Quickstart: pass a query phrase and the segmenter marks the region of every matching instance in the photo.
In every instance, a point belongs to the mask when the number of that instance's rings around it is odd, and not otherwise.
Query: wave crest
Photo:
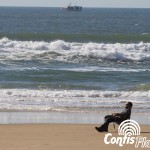
[[[150,43],[145,43],[141,42],[136,44],[136,43],[127,44],[117,43],[113,44],[97,43],[89,42],[91,43],[84,43],[66,42],[62,40],[52,41],[53,42],[35,41],[16,41],[10,40],[7,38],[2,38],[0,41],[0,52],[1,50],[0,58],[3,58],[3,60],[30,60],[32,61],[33,59],[40,60],[58,61],[71,62],[76,62],[74,63],[83,62],[96,62],[96,63],[104,61],[128,62],[142,62],[149,61],[150,59]],[[56,56],[52,55],[52,53],[58,54]]]

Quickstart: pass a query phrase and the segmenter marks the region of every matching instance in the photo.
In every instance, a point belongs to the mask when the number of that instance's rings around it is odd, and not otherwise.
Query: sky
[[[132,8],[150,8],[150,0],[0,0],[0,6],[24,6],[47,7],[63,7],[67,6],[71,1],[72,3],[72,5],[80,5],[84,7],[111,7]]]

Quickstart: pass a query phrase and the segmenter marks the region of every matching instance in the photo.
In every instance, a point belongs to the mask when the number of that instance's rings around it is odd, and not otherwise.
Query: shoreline
[[[99,124],[103,123],[104,119],[104,116],[108,114],[112,114],[109,112],[68,112],[55,112],[57,111],[44,112],[18,111],[1,111],[0,114],[0,124]],[[142,113],[138,112],[140,113],[132,113],[131,118],[132,119],[136,121],[141,125],[150,125],[150,117],[149,113]]]

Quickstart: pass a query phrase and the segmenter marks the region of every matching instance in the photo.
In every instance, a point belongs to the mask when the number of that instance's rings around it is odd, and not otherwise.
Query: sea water
[[[33,111],[84,112],[98,112],[112,110],[122,110],[126,101],[132,101],[134,106],[133,112],[150,113],[150,18],[149,20],[150,9],[130,9],[84,8],[82,12],[64,12],[59,8],[52,8],[0,7],[0,96],[0,110],[13,111]]]

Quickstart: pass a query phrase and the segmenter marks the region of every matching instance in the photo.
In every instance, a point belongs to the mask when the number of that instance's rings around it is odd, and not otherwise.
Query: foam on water
[[[5,61],[31,60],[48,61],[56,61],[71,62],[75,63],[82,62],[95,62],[110,61],[131,62],[142,62],[149,61],[150,59],[150,43],[145,43],[141,42],[136,44],[136,43],[127,44],[117,43],[113,44],[95,43],[83,43],[67,42],[60,40],[48,42],[38,41],[16,41],[10,40],[6,38],[2,38],[0,41],[0,51],[1,51],[0,55],[1,63]]]
[[[150,107],[149,108],[150,104],[149,100],[150,96],[150,91],[120,91],[122,92],[116,91],[97,91],[93,90],[89,91],[83,90],[84,91],[74,90],[39,90],[19,89],[1,89],[0,92],[1,92],[0,103],[0,110],[20,110],[45,111],[49,111],[53,110],[58,111],[90,111],[98,108],[99,110],[105,108],[121,108],[123,103],[124,106],[125,101],[129,100],[133,102],[134,104],[134,109],[139,109],[143,111],[147,111]]]
[[[58,70],[65,70],[77,72],[90,72],[95,71],[99,72],[97,71],[104,72],[113,72],[111,71],[116,72],[141,72],[150,71],[150,69],[139,69],[125,68],[121,68],[123,67],[119,68],[111,67],[112,68],[106,67],[101,67],[91,66],[87,66],[89,67],[85,67],[71,68],[64,68],[66,67],[62,68],[56,69]]]
[[[52,110],[59,111],[70,110],[91,111],[91,109],[114,108],[121,108],[120,104],[126,100],[134,101],[135,110],[139,108],[144,111],[148,109],[150,105],[149,100],[150,96],[149,83],[148,85],[149,77],[150,43],[132,43],[128,44],[118,43],[113,44],[107,43],[95,43],[91,42],[87,43],[67,42],[60,40],[47,42],[41,41],[17,41],[6,38],[2,38],[0,41],[0,55],[1,79],[0,93],[1,91],[0,102],[0,110],[6,109],[9,110],[20,110],[45,111]],[[104,62],[109,62],[110,65],[105,65]],[[121,61],[121,65],[117,63]],[[101,63],[101,66],[96,64]],[[128,63],[130,65],[123,65]],[[118,70],[118,73],[114,72]],[[110,73],[106,72],[113,71]],[[83,61],[83,65],[81,65]],[[98,73],[94,71],[98,71]]]

